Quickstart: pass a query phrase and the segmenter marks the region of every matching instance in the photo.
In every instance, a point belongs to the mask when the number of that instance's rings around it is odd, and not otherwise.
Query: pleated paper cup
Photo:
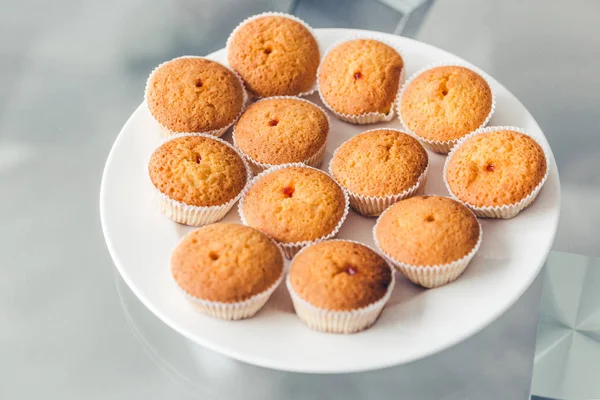
[[[296,22],[304,26],[313,36],[319,47],[319,53],[322,54],[322,49],[314,30],[310,25],[303,20],[293,15],[280,12],[265,12],[247,18],[238,24],[230,34],[226,42],[226,53],[229,54],[229,50],[232,39],[239,31],[242,27],[250,22],[263,17],[270,16],[274,16],[286,18]],[[295,94],[295,96],[304,97],[313,94],[317,89],[316,78],[315,83],[309,90]],[[252,100],[260,99],[263,98],[249,91],[249,95]]]
[[[422,193],[426,180],[429,166],[427,166],[424,172],[420,175],[416,184],[410,188],[401,193],[385,196],[366,196],[357,194],[348,190],[347,189],[351,207],[360,214],[367,217],[378,216],[386,209],[397,202]]]
[[[443,170],[443,177],[444,183],[451,197],[466,206],[474,212],[477,217],[488,218],[509,219],[514,217],[521,211],[533,203],[542,188],[548,177],[550,168],[550,160],[547,149],[537,139],[530,135],[521,128],[510,126],[495,126],[493,127],[481,128],[462,138],[451,151],[446,159]],[[546,171],[540,183],[526,196],[518,202],[511,204],[499,206],[494,206],[480,207],[473,205],[458,198],[451,189],[447,179],[447,169],[452,158],[461,145],[471,137],[485,133],[496,132],[505,130],[514,131],[526,135],[536,142],[543,151],[546,162]]]
[[[365,307],[353,310],[343,311],[331,310],[320,308],[303,299],[294,289],[291,283],[289,272],[286,280],[286,285],[291,297],[297,316],[313,330],[324,332],[349,334],[358,332],[366,329],[374,324],[392,294],[395,284],[395,276],[393,268],[390,267],[391,271],[391,281],[384,296],[377,301]],[[349,240],[338,240],[352,242],[371,248],[365,244]],[[304,247],[298,254],[308,247]]]
[[[347,192],[338,184],[344,196],[345,202],[343,214],[338,223],[331,232],[319,238],[312,240],[297,242],[282,242],[274,240],[281,249],[286,258],[291,259],[303,248],[322,241],[334,238],[338,233],[340,229],[347,217],[349,210],[349,200]],[[243,224],[249,226],[244,213],[244,201],[249,191],[256,182],[268,174],[283,169],[293,167],[307,168],[312,169],[326,175],[334,181],[327,173],[316,168],[300,163],[293,163],[275,166],[261,173],[253,178],[251,182],[247,185],[242,194],[238,207],[239,216]]]
[[[445,264],[421,266],[422,265],[413,265],[399,261],[382,249],[377,236],[377,227],[381,219],[385,215],[385,211],[380,217],[373,228],[373,238],[377,249],[402,275],[412,282],[426,288],[434,288],[442,286],[454,281],[463,273],[481,245],[483,237],[483,231],[481,226],[478,222],[479,232],[479,237],[473,249],[467,254],[458,260]]]
[[[222,65],[235,75],[242,88],[243,98],[241,110],[235,118],[227,125],[221,128],[206,131],[190,132],[180,132],[172,130],[159,122],[149,109],[150,114],[158,126],[163,136],[169,138],[175,136],[184,134],[189,135],[198,135],[205,134],[217,137],[221,137],[239,118],[243,112],[248,101],[248,94],[245,88],[244,83],[239,74],[227,66],[217,61],[203,57],[195,56],[188,56],[175,57],[174,59],[164,62],[157,66],[150,74],[146,82],[144,97],[146,105],[148,104],[148,92],[150,80],[155,72],[163,66],[175,60],[188,58],[195,59],[205,59]]]
[[[396,96],[390,107],[389,113],[372,112],[356,115],[352,115],[338,112],[328,103],[319,89],[319,95],[323,105],[335,115],[340,120],[354,124],[371,124],[379,122],[388,122],[392,120],[394,116],[395,104],[397,103],[399,95],[405,79],[406,59],[402,54],[397,45],[390,42],[381,36],[375,35],[355,35],[339,41],[333,44],[327,51],[322,60],[326,58],[333,49],[346,42],[360,39],[375,40],[385,44],[394,49],[401,56],[404,63],[401,72]],[[320,66],[317,72],[317,86],[320,73]]]
[[[332,169],[332,162],[341,146],[334,151],[333,156],[329,164],[329,174],[339,185],[345,189],[348,194],[351,207],[360,214],[367,217],[378,216],[390,206],[399,201],[423,193],[429,169],[429,155],[426,168],[418,178],[416,184],[400,193],[383,196],[368,196],[355,193],[351,191],[335,178]],[[375,129],[363,132],[364,133],[382,129],[382,128]]]
[[[281,274],[277,281],[266,290],[251,297],[244,301],[238,302],[228,303],[206,300],[191,295],[176,283],[176,285],[190,303],[197,311],[210,316],[225,320],[238,320],[252,317],[264,306],[282,281],[285,274],[283,267]]]
[[[236,125],[234,125],[232,136],[233,143],[244,156],[250,167],[255,175],[260,173],[277,165],[275,164],[263,163],[254,159],[243,151],[239,146],[236,140]],[[327,141],[312,155],[307,160],[297,161],[307,165],[317,168],[321,166],[326,152]],[[255,104],[265,100],[280,99],[293,99],[303,101],[316,107],[323,112],[327,119],[328,127],[327,137],[331,127],[331,122],[329,116],[325,110],[321,107],[308,100],[293,96],[275,96],[259,99]]]
[[[490,111],[485,119],[479,128],[482,128],[486,126],[495,112],[496,104],[496,95],[494,90],[492,87],[490,77],[483,71],[473,66],[468,66],[463,63],[439,63],[431,64],[413,74],[406,82],[400,91],[396,101],[397,113],[399,119],[405,131],[419,140],[425,148],[437,153],[444,154],[448,153],[456,144],[461,138],[445,141],[437,141],[425,138],[411,130],[403,119],[401,110],[402,104],[402,97],[409,86],[418,76],[427,71],[434,68],[448,66],[455,66],[467,68],[481,76],[485,81],[490,89],[492,96],[492,102]]]
[[[161,192],[154,186],[154,191],[159,203],[160,211],[170,219],[179,223],[192,226],[201,226],[213,223],[223,219],[233,206],[242,196],[243,190],[231,200],[224,204],[212,206],[197,206],[178,201]],[[224,144],[235,151],[242,161],[246,170],[246,188],[249,184],[252,177],[252,172],[241,153],[233,146],[223,140],[208,134],[194,134],[187,133],[174,136],[170,140],[187,136],[199,136],[214,140]]]

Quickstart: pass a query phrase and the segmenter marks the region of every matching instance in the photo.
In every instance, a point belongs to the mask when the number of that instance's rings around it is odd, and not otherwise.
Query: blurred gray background
[[[0,399],[31,398],[52,394],[61,399],[102,398],[189,398],[149,361],[127,327],[115,288],[112,264],[104,245],[98,216],[98,195],[102,169],[111,146],[122,125],[141,101],[146,76],[157,63],[181,54],[205,54],[223,47],[228,33],[246,16],[267,10],[292,11],[314,27],[360,28],[401,33],[440,47],[461,56],[493,75],[523,102],[540,124],[552,146],[560,172],[563,196],[561,221],[554,250],[600,257],[600,127],[596,120],[600,106],[600,2],[592,0],[556,1],[439,0],[422,3],[417,0],[301,0],[297,1],[189,0],[117,0],[95,1],[63,0],[0,0],[0,221]]]

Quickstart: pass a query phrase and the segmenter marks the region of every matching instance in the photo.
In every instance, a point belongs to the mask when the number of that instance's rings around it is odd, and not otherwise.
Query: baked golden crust
[[[417,196],[399,202],[390,207],[379,219],[375,233],[381,249],[395,260],[407,264],[415,266],[428,266],[445,264],[457,261],[471,252],[475,247],[478,241],[480,233],[480,227],[474,214],[467,208],[458,202],[449,198],[437,196]]]
[[[226,127],[235,120],[243,108],[244,90],[239,80],[232,71],[216,62],[197,57],[175,59],[163,65],[154,72],[149,79],[146,96],[147,105],[151,113],[158,122],[173,132],[205,132]]]
[[[342,219],[345,208],[345,198],[342,190],[327,174],[310,168],[300,167],[288,167],[266,174],[253,184],[244,200],[243,210],[245,218],[249,226],[255,227],[280,242],[291,243],[316,240],[331,233]]]
[[[243,189],[247,181],[247,173],[245,165],[237,153],[230,147],[214,139],[198,136],[184,136],[167,141],[156,150],[151,157],[148,168],[150,178],[153,184],[160,192],[177,201],[194,206],[212,206],[223,205],[237,196]]]
[[[354,116],[373,112],[384,113],[390,113],[399,88],[401,73],[404,66],[403,59],[393,48],[379,41],[368,39],[358,39],[342,43],[327,54],[320,67],[319,74],[319,90],[322,96],[332,109],[339,113]]]
[[[384,297],[392,280],[392,273],[390,267],[382,257],[368,247],[352,242],[338,240],[321,242],[304,250],[295,257],[290,268],[290,282],[294,290],[300,297],[314,306],[329,310],[351,310],[365,307],[376,302]]]
[[[492,92],[486,81],[480,75],[469,69],[458,66],[441,66],[425,71],[409,83],[402,96],[400,107],[400,111],[403,121],[410,130],[420,137],[430,140],[443,142],[457,139],[479,128],[486,120],[492,109]]]
[[[277,245],[267,236],[255,229],[238,224],[218,223],[203,227],[185,236],[172,253],[171,260],[171,272],[176,282],[185,292],[199,299],[228,303],[243,301],[270,288],[281,276],[283,268],[283,259]]]
[[[236,144],[240,150],[254,160],[261,163],[274,165],[297,162],[303,162],[316,154],[326,142],[329,129],[329,123],[326,114],[312,103],[296,98],[273,98],[259,101],[250,106],[241,117],[235,127],[235,138]]]
[[[541,182],[546,174],[547,162],[543,150],[533,139],[526,135],[515,131],[496,131],[473,136],[465,141],[456,151],[449,162],[446,174],[446,178],[451,190],[459,200],[478,207],[510,205],[516,203],[528,196]]]
[[[345,142],[336,152],[331,164],[332,174],[339,183],[348,190],[356,194],[366,196],[384,196],[401,193],[413,187],[426,169],[428,164],[428,157],[427,153],[418,141],[407,134],[395,130],[379,129],[360,134]]]
[[[320,59],[318,43],[310,31],[302,24],[289,18],[281,16],[264,16],[252,20],[241,26],[229,41],[228,54],[229,65],[241,75],[249,91],[258,96],[265,97],[280,95],[297,95],[313,88],[316,80],[316,74]]]

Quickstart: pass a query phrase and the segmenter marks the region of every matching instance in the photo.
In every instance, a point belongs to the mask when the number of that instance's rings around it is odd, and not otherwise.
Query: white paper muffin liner
[[[299,251],[303,248],[321,241],[330,239],[336,236],[347,217],[349,210],[349,199],[346,190],[342,187],[325,172],[316,168],[300,163],[291,163],[289,164],[277,165],[261,173],[252,179],[252,180],[244,189],[239,203],[238,204],[238,210],[240,218],[243,224],[249,226],[244,214],[244,202],[248,192],[256,182],[266,175],[279,170],[292,167],[296,167],[312,169],[321,173],[332,179],[341,190],[344,196],[345,202],[343,214],[338,223],[331,232],[319,238],[312,240],[291,243],[274,240],[281,248],[286,258],[290,259]]]
[[[259,18],[267,16],[276,16],[289,19],[301,24],[311,33],[318,45],[320,58],[323,53],[320,42],[317,39],[314,29],[307,23],[303,20],[293,15],[280,12],[264,12],[247,18],[239,23],[230,34],[226,42],[226,52],[228,57],[230,46],[232,39],[244,25]],[[316,76],[315,78],[315,83],[312,88],[306,91],[295,94],[294,96],[304,97],[313,94],[317,89]],[[260,99],[261,97],[247,90],[251,99]]]
[[[219,64],[223,66],[233,73],[241,84],[243,96],[242,105],[241,109],[237,116],[227,125],[221,128],[207,131],[197,132],[182,132],[174,131],[164,125],[157,120],[148,107],[151,116],[158,126],[163,136],[170,137],[182,134],[195,135],[206,134],[218,137],[222,136],[239,118],[243,112],[248,102],[248,94],[241,76],[235,71],[229,67],[217,61],[204,57],[187,55],[178,57],[160,64],[151,72],[146,82],[144,94],[144,99],[147,106],[148,104],[148,95],[149,83],[154,73],[163,66],[171,62],[179,59],[190,58],[205,59]]]
[[[379,217],[373,229],[373,237],[376,247],[383,256],[404,276],[412,282],[426,288],[435,288],[449,283],[454,281],[463,273],[481,245],[483,237],[483,230],[478,221],[479,232],[479,236],[475,245],[471,251],[460,259],[446,264],[426,266],[418,266],[404,263],[395,259],[381,248],[377,235],[377,226],[389,208]]]
[[[386,39],[379,35],[367,34],[357,34],[336,42],[329,47],[322,59],[323,60],[328,56],[331,51],[340,45],[346,42],[361,39],[375,40],[385,44],[394,49],[402,58],[404,64],[401,72],[396,96],[393,102],[392,102],[389,113],[372,112],[356,115],[351,115],[338,112],[327,102],[319,89],[319,96],[324,106],[328,109],[340,120],[354,124],[370,124],[380,122],[388,122],[392,120],[394,115],[395,106],[402,87],[405,80],[406,63],[406,59],[396,44],[390,42]],[[317,89],[319,86],[319,80],[321,65],[317,71]]]
[[[193,226],[201,226],[213,223],[218,221],[225,217],[225,216],[242,195],[244,189],[232,199],[223,205],[211,206],[197,206],[191,205],[172,199],[168,195],[161,192],[153,186],[155,194],[158,199],[161,212],[166,215],[169,219],[182,224]],[[249,184],[252,177],[251,170],[241,153],[231,144],[217,137],[207,134],[183,133],[172,137],[168,140],[173,140],[181,137],[190,136],[198,136],[217,141],[226,145],[230,148],[234,150],[241,159],[246,169],[246,182],[245,189]]]
[[[238,320],[252,317],[263,307],[280,284],[285,276],[285,257],[278,246],[281,253],[283,262],[281,274],[277,280],[266,290],[251,297],[246,300],[239,302],[227,303],[207,300],[196,297],[190,294],[184,289],[174,280],[176,285],[179,290],[197,311],[207,315],[225,320]],[[187,234],[193,233],[193,231]]]
[[[358,332],[366,329],[373,325],[381,313],[392,293],[395,285],[395,272],[385,257],[382,257],[390,267],[391,271],[391,281],[384,296],[379,300],[365,307],[353,310],[345,311],[339,311],[320,308],[301,298],[295,291],[290,280],[289,272],[286,279],[286,285],[291,297],[296,313],[301,320],[307,324],[309,328],[322,332],[350,334]],[[376,253],[381,256],[379,252],[362,243],[350,240],[342,240],[336,239],[333,241],[341,241],[359,244],[372,250]],[[307,246],[299,252],[296,256],[309,247]]]
[[[303,101],[312,105],[321,110],[326,117],[328,125],[327,137],[325,143],[318,149],[316,153],[307,159],[302,161],[297,161],[316,168],[320,167],[323,161],[325,154],[327,142],[331,127],[331,122],[329,116],[322,107],[308,100],[294,96],[273,96],[260,99],[255,104],[265,100],[280,99],[293,99]],[[236,141],[236,124],[233,128],[232,135],[233,143],[244,156],[254,174],[256,175],[276,165],[274,164],[262,163],[253,159],[253,158],[245,153],[239,146]]]
[[[496,95],[494,89],[492,88],[490,76],[478,68],[473,66],[467,66],[466,64],[458,62],[451,62],[447,63],[437,63],[431,64],[421,69],[412,75],[405,83],[400,91],[396,101],[397,113],[399,119],[405,131],[418,139],[426,148],[436,153],[445,154],[449,152],[452,148],[461,138],[445,141],[438,141],[432,140],[422,137],[410,129],[403,119],[401,111],[402,96],[413,80],[423,73],[434,68],[446,66],[455,66],[467,68],[481,76],[485,81],[490,89],[492,96],[492,102],[490,111],[486,118],[478,128],[482,128],[486,126],[495,112],[496,104]]]
[[[452,149],[445,161],[443,172],[443,177],[444,183],[451,197],[460,202],[472,210],[478,217],[507,219],[515,217],[521,211],[533,203],[535,199],[541,190],[548,177],[550,168],[550,158],[548,154],[548,150],[537,139],[530,135],[521,128],[510,126],[491,126],[493,127],[481,128],[460,139]],[[447,180],[447,171],[450,161],[457,150],[465,141],[474,136],[481,134],[500,131],[508,130],[518,132],[527,135],[539,145],[543,152],[546,160],[546,171],[541,181],[528,195],[518,202],[509,205],[480,207],[471,204],[460,199],[453,193]]]
[[[337,152],[347,141],[346,141],[335,150],[329,164],[328,170],[329,174],[339,185],[345,189],[348,194],[351,207],[360,214],[367,217],[380,215],[386,209],[393,204],[399,201],[413,196],[423,192],[426,181],[429,168],[429,154],[425,169],[422,174],[418,177],[417,182],[411,187],[400,193],[383,196],[370,196],[362,195],[352,192],[336,179],[332,169],[332,164]],[[362,134],[379,130],[390,130],[405,133],[397,129],[381,128],[377,128],[360,133]]]

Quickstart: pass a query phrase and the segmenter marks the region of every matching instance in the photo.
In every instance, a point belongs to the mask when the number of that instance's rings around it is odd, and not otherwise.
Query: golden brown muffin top
[[[332,160],[331,169],[334,177],[342,186],[353,193],[365,196],[383,196],[402,193],[404,191],[413,187],[424,172],[428,163],[428,157],[427,153],[417,140],[407,134],[395,130],[385,129],[378,129],[355,136],[343,144],[336,152]]]
[[[295,98],[272,98],[259,101],[250,106],[241,117],[235,127],[235,141],[240,150],[257,162],[273,165],[305,161],[312,156],[325,144],[329,130],[329,123],[326,114],[312,103]]]
[[[277,245],[267,236],[255,229],[238,224],[218,223],[205,226],[192,232],[184,237],[174,250],[171,257],[171,271],[175,280],[182,289],[190,295],[200,299],[219,302],[230,303],[243,301],[270,288],[281,276],[283,268],[283,259]]]
[[[546,173],[547,163],[543,150],[533,139],[526,135],[515,131],[498,131],[476,135],[468,139],[458,148],[449,161],[446,176],[449,186],[456,197],[465,202],[477,207],[498,206],[513,204],[518,202],[530,194],[542,180]]]
[[[319,90],[322,96],[332,109],[340,113],[354,116],[372,112],[389,113],[392,107],[399,88],[401,72],[404,66],[402,57],[391,47],[379,41],[367,39],[358,39],[342,43],[330,51],[322,62],[319,72]]]
[[[147,88],[146,99],[150,112],[159,123],[174,132],[204,132],[225,127],[233,122],[243,108],[244,90],[238,78],[227,68],[216,62],[201,58],[181,58],[170,61],[160,67],[150,76]]]
[[[194,136],[187,136],[173,139],[164,143],[152,154],[148,168],[150,178],[153,184],[160,192],[177,201],[194,206],[210,206],[223,205],[237,196],[243,189],[247,180],[247,170],[239,155],[230,147],[221,142],[211,138]]]
[[[492,92],[486,81],[479,75],[470,69],[458,66],[442,66],[426,70],[409,83],[402,96],[400,107],[400,111],[403,121],[411,131],[423,138],[436,141],[447,141],[457,139],[479,128],[485,121],[492,109]]]
[[[290,269],[290,282],[295,292],[304,300],[317,307],[330,310],[351,310],[365,307],[376,302],[384,297],[392,280],[392,272],[389,266],[383,258],[375,252],[367,247],[353,242],[335,240],[318,243],[304,250],[293,259]]]
[[[473,250],[479,238],[480,228],[475,215],[467,208],[458,202],[449,198],[437,196],[417,196],[399,202],[390,207],[379,219],[375,233],[380,246],[383,251],[397,261],[416,266],[428,266],[446,264],[461,259]]]
[[[316,80],[316,74],[320,59],[318,43],[310,31],[302,24],[289,18],[281,16],[264,16],[252,20],[242,25],[231,38],[228,47],[228,57],[229,65],[241,75],[249,90],[256,95],[262,97],[281,95],[296,95],[311,90]]]
[[[253,184],[244,200],[243,212],[248,225],[258,229],[280,242],[291,243],[316,240],[331,233],[338,224],[343,216],[345,208],[345,199],[342,189],[325,173],[307,167],[288,167],[266,174]]]

